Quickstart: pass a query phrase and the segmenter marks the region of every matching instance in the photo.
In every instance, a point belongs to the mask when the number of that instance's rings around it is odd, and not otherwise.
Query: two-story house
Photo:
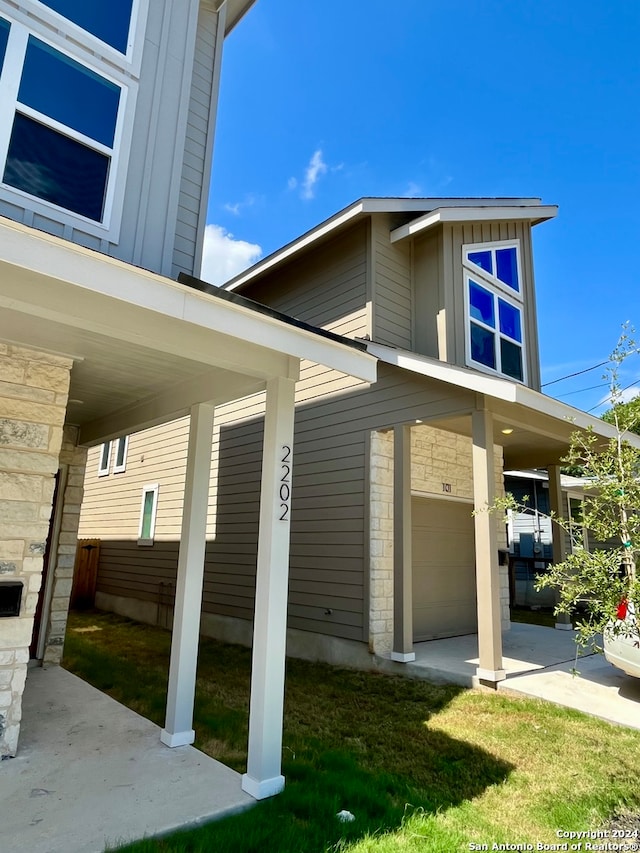
[[[87,448],[188,415],[183,501],[177,510],[181,534],[167,717],[162,739],[169,747],[193,742],[192,716],[214,407],[265,390],[267,410],[262,471],[262,512],[258,582],[261,589],[252,693],[252,716],[246,790],[260,798],[281,789],[279,736],[282,714],[289,520],[276,513],[283,448],[292,446],[293,396],[301,359],[316,360],[370,382],[375,376],[375,359],[363,348],[228,295],[204,293],[174,280],[181,273],[193,274],[200,266],[224,37],[253,4],[253,0],[19,0],[0,0],[0,757],[13,756],[18,748],[22,699],[29,658],[54,664],[60,660],[71,588]]]
[[[541,394],[532,240],[533,227],[556,216],[556,208],[534,199],[362,199],[225,284],[226,291],[250,298],[322,328],[360,341],[378,360],[378,381],[372,385],[312,363],[304,363],[296,399],[288,627],[289,653],[371,667],[386,659],[407,663],[415,657],[414,644],[435,638],[478,632],[480,681],[494,684],[503,678],[502,631],[509,628],[509,580],[504,519],[482,511],[503,489],[503,469],[548,468],[551,507],[562,510],[559,464],[573,429],[590,426],[600,435],[610,435],[609,425]],[[171,430],[130,437],[126,468],[104,467],[97,449],[89,464],[80,536],[98,536],[101,548],[96,605],[153,622],[169,620],[179,535],[173,514],[182,487],[184,426],[176,423]],[[229,640],[249,643],[255,592],[255,558],[258,527],[259,453],[265,400],[258,394],[216,412],[202,623],[204,631]],[[156,484],[154,541],[138,541],[144,514],[140,501],[146,484]]]

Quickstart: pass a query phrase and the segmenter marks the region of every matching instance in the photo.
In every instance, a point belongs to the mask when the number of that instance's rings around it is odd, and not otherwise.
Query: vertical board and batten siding
[[[110,238],[106,230],[103,238],[83,228],[82,222],[62,212],[58,215],[53,205],[49,216],[34,212],[27,197],[24,205],[0,199],[0,215],[119,259],[170,277],[182,270],[194,275],[194,262],[199,235],[202,193],[208,193],[206,159],[211,154],[213,125],[209,115],[214,98],[217,14],[195,0],[176,3],[171,0],[149,0],[148,11],[130,146],[121,153],[129,162],[121,191],[123,195],[120,230],[117,242]]]
[[[129,166],[120,242],[110,253],[121,259],[166,275],[172,273],[172,261],[190,94],[198,16],[199,2],[189,0],[185,5],[165,1],[150,3]]]
[[[445,290],[446,327],[447,343],[447,361],[462,366],[466,364],[465,290],[462,263],[462,245],[469,243],[482,243],[501,240],[519,239],[521,250],[522,292],[524,303],[524,317],[525,355],[528,386],[539,391],[540,385],[539,362],[531,240],[531,225],[527,222],[506,222],[495,221],[445,225],[442,232],[443,246],[443,278]]]
[[[445,309],[443,279],[443,252],[441,231],[437,230],[415,238],[413,249],[414,325],[414,348],[417,353],[446,361],[446,335],[444,329],[439,329],[439,314]]]
[[[391,229],[391,217],[380,215],[371,219],[372,260],[371,277],[372,281],[373,327],[372,337],[378,343],[410,350],[413,345],[413,316],[414,312],[411,273],[411,245],[409,241],[392,244],[389,239],[389,233]]]
[[[203,201],[208,195],[215,117],[212,113],[217,103],[216,80],[216,65],[218,25],[218,15],[201,5],[199,15],[187,121],[184,160],[180,186],[172,273],[172,277],[177,278],[180,272],[199,275],[200,270],[193,267],[198,251],[198,244],[203,235],[204,223],[202,219]]]

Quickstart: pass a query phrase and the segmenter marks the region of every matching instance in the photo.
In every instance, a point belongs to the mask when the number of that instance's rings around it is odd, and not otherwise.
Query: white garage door
[[[414,640],[418,641],[474,633],[477,629],[474,523],[471,504],[413,497],[412,502],[412,551]]]

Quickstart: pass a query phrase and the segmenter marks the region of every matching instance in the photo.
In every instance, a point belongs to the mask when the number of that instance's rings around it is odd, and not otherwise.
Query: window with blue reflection
[[[469,252],[467,256],[469,261],[489,273],[493,275],[493,259],[491,250],[487,250],[483,251]]]
[[[2,18],[0,18],[0,75],[2,71],[9,34],[10,26],[9,22]]]
[[[501,372],[506,375],[523,382],[523,372],[522,351],[521,347],[505,339],[500,339],[501,357]]]
[[[14,120],[3,180],[6,184],[93,220],[100,221],[102,217],[109,164],[108,157],[29,118],[17,113]]]
[[[126,54],[131,20],[133,0],[41,0],[42,3],[122,53]]]
[[[500,249],[496,249],[496,275],[498,279],[509,286],[516,291],[519,291],[519,287],[517,263],[517,254],[515,246],[510,248]]]
[[[470,317],[480,321],[491,327],[495,327],[494,299],[492,294],[484,288],[470,280],[469,285],[470,313]]]
[[[30,35],[27,48],[18,97],[20,102],[57,121],[109,147],[113,146],[120,93],[119,87]]]
[[[492,369],[496,370],[495,334],[481,327],[474,323],[470,323],[471,341],[471,358],[476,362],[484,365]]]
[[[504,300],[498,299],[499,326],[500,332],[508,336],[513,340],[520,342],[522,341],[521,321],[521,315],[520,310]]]

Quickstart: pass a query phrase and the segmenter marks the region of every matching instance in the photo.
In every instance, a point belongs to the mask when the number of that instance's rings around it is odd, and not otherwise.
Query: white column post
[[[416,660],[413,645],[412,567],[412,556],[411,479],[411,427],[401,425],[394,427],[394,518],[393,565],[394,575],[393,588],[394,630],[392,660],[405,663]]]
[[[561,518],[568,518],[568,509],[565,502],[567,496],[563,496],[561,485],[561,469],[559,465],[549,465],[547,469],[549,478],[549,498],[550,508],[555,515]],[[553,520],[552,523],[552,537],[553,563],[563,562],[567,558],[566,537],[565,530]],[[562,613],[556,615],[555,628],[561,630],[573,630],[570,614]]]
[[[496,522],[495,516],[486,511],[487,506],[492,504],[495,498],[494,446],[493,441],[493,416],[486,409],[472,412],[472,449],[474,502],[476,513],[474,518],[475,534],[479,664],[476,675],[483,681],[495,684],[506,677],[502,660],[501,609]]]
[[[262,799],[278,793],[284,788],[284,778],[281,771],[289,559],[289,537],[291,506],[291,484],[293,445],[295,381],[282,377],[268,380],[263,451],[252,661],[247,772],[242,779],[242,789],[257,799]]]
[[[193,743],[195,736],[193,728],[193,716],[206,539],[206,529],[210,476],[214,404],[202,403],[191,407],[185,486],[171,651],[165,727],[161,733],[161,741],[168,746],[174,747]]]

